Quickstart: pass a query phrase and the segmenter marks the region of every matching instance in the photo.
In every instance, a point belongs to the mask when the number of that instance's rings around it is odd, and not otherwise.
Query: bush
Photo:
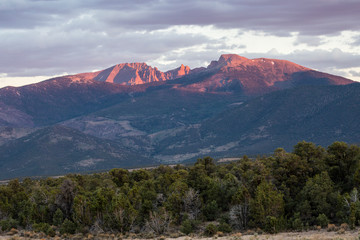
[[[183,221],[181,226],[180,231],[187,235],[195,231],[200,223],[200,221],[192,219],[187,219]]]
[[[328,226],[329,222],[329,220],[325,214],[319,214],[317,218],[316,219],[317,224],[321,226],[323,228],[327,226]]]
[[[76,224],[71,221],[67,219],[66,218],[60,228],[60,233],[63,234],[65,233],[74,234],[76,230]]]
[[[60,226],[63,222],[63,211],[62,213],[61,209],[58,208],[55,212],[53,216],[53,224],[56,226]]]
[[[55,235],[55,230],[47,223],[36,223],[32,225],[33,230],[36,232],[42,232],[51,237],[54,237]]]
[[[218,226],[218,230],[225,233],[229,233],[232,232],[232,229],[230,225],[224,222],[222,223]]]
[[[207,220],[212,221],[214,221],[218,215],[219,210],[217,202],[214,200],[207,204],[206,204],[204,208],[203,209],[203,213]]]
[[[204,235],[208,236],[212,236],[216,234],[217,232],[217,227],[213,224],[208,224],[205,229],[204,234]]]
[[[328,224],[327,229],[327,231],[337,231],[338,229],[335,224]]]
[[[0,221],[1,230],[3,231],[7,231],[11,229],[12,228],[18,228],[16,227],[20,224],[19,223],[17,220],[10,218],[9,219],[5,219]]]
[[[194,228],[193,230],[193,224],[192,226],[191,220],[188,219],[184,221],[183,222],[181,226],[180,231],[187,235],[193,232]]]
[[[295,213],[293,219],[292,217],[291,225],[292,229],[298,231],[302,231],[304,227],[303,223],[300,217],[300,213],[296,212],[298,213]]]
[[[280,229],[284,227],[285,226],[281,226],[284,224],[282,220],[284,219],[279,219],[273,216],[268,216],[266,217],[265,226],[265,231],[269,233],[275,233],[279,232]]]

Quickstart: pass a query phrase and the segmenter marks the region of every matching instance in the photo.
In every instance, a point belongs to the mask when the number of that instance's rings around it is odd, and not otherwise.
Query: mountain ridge
[[[280,146],[294,145],[298,141],[307,140],[327,146],[327,139],[349,141],[354,144],[360,138],[357,134],[359,126],[354,119],[360,118],[360,108],[358,104],[359,86],[349,79],[313,70],[285,60],[268,59],[264,58],[250,59],[234,54],[224,54],[206,67],[191,69],[184,65],[164,73],[144,63],[124,63],[93,73],[84,73],[53,78],[42,82],[21,87],[6,87],[0,89],[0,164],[9,177],[17,165],[26,166],[27,157],[32,161],[53,156],[52,166],[62,166],[62,158],[52,153],[65,154],[67,167],[74,163],[79,168],[70,168],[69,172],[86,171],[85,164],[92,164],[92,170],[128,166],[133,159],[135,164],[158,162],[165,163],[179,163],[208,155],[216,157],[233,156],[240,154],[261,154]],[[50,169],[25,168],[16,172],[22,176],[42,173],[50,174]],[[119,153],[119,158],[110,160],[113,153]],[[84,149],[85,144],[93,149]],[[65,139],[57,142],[53,139]]]

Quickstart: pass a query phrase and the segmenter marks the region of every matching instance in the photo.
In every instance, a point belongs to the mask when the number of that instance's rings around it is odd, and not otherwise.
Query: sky
[[[249,58],[257,58],[262,57],[288,60],[307,67],[360,81],[360,0],[303,0],[299,1],[277,0],[136,0],[129,1],[114,0],[0,0],[0,87],[9,86],[20,86],[47,79],[56,76],[101,70],[116,64],[127,62],[144,62],[163,71],[169,70],[184,64],[193,68],[202,66],[206,67],[212,60],[217,60],[221,54],[232,53]]]

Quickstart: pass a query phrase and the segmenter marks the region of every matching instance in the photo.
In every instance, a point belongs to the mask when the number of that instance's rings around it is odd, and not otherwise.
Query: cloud
[[[350,74],[354,77],[360,77],[360,72],[358,71],[349,71]]]
[[[316,1],[310,0],[297,1],[277,0],[244,0],[240,1],[230,0],[207,0],[193,1],[189,0],[177,1],[157,1],[153,0],[139,1],[89,0],[91,1],[69,0],[56,1],[6,0],[0,6],[1,28],[34,28],[59,23],[83,14],[91,14],[100,23],[108,28],[126,27],[132,29],[161,29],[176,25],[212,25],[222,28],[241,28],[251,30],[257,30],[268,31],[272,33],[301,32],[308,35],[329,34],[346,30],[359,30],[358,17],[358,9],[360,9],[360,2],[356,0],[320,0]]]
[[[203,0],[195,1],[185,0],[181,1],[161,0],[91,0],[85,1],[73,0],[2,0],[0,6],[0,72],[10,77],[27,76],[57,75],[65,72],[74,73],[96,69],[102,69],[121,62],[146,62],[157,66],[162,70],[174,68],[183,63],[192,67],[203,66],[223,53],[253,52],[256,47],[247,33],[252,32],[261,34],[256,43],[263,52],[251,54],[261,57],[271,56],[285,58],[304,65],[320,69],[357,66],[359,51],[355,51],[351,54],[348,49],[330,47],[324,48],[326,36],[336,36],[345,31],[360,32],[358,12],[360,5],[359,0],[307,0],[299,1],[277,0]],[[261,45],[271,44],[279,40],[294,37],[295,40],[286,46],[288,53],[278,47],[279,54],[267,52]],[[349,45],[355,48],[359,45],[355,38]],[[304,47],[311,47],[316,49],[304,50]],[[251,45],[251,50],[246,49]]]

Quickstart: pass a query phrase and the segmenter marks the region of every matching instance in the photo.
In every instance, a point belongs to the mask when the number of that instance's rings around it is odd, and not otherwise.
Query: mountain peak
[[[221,62],[232,63],[239,63],[244,62],[249,60],[249,59],[236,54],[222,54],[219,59],[218,62],[223,63]]]
[[[208,67],[209,68],[214,68],[218,67],[220,68],[226,66],[235,66],[242,65],[249,61],[249,59],[238,55],[236,54],[222,54],[219,58],[219,60],[217,61],[212,61]]]
[[[135,85],[153,82],[164,81],[173,79],[189,74],[191,70],[188,66],[184,66],[183,64],[178,68],[165,72],[160,71],[158,68],[147,65],[146,63],[135,62],[133,63],[124,63],[118,64],[104,70],[93,73],[86,73],[80,74],[73,76],[74,80],[78,78],[82,80],[94,80],[104,82],[117,83],[123,85]]]

